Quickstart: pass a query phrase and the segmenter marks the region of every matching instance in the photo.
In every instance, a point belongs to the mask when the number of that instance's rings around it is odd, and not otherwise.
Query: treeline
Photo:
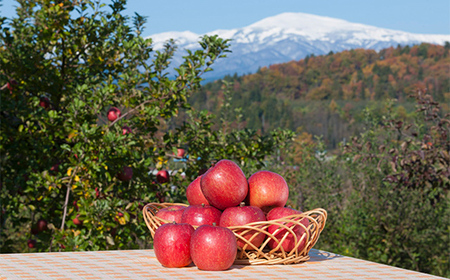
[[[225,89],[221,80],[206,84],[202,89],[192,96],[190,102],[196,108],[209,110],[218,116],[223,114],[225,90],[229,90],[231,108],[242,108],[242,117],[239,126],[258,130],[263,134],[277,127],[289,128],[295,131],[303,130],[314,135],[322,135],[328,147],[335,148],[337,144],[362,128],[361,123],[363,117],[362,108],[379,106],[380,100],[397,99],[400,105],[396,109],[400,115],[407,116],[414,108],[406,96],[419,84],[423,88],[427,88],[428,92],[434,99],[442,104],[444,112],[448,111],[448,104],[450,100],[450,81],[449,77],[450,45],[448,41],[444,46],[427,44],[393,47],[379,51],[359,49],[319,56],[309,56],[302,60],[273,65],[259,69],[258,73],[242,76],[228,76],[222,79],[232,84],[231,88]]]

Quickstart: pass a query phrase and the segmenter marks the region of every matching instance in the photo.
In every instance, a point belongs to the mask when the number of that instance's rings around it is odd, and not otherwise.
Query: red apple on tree
[[[212,225],[202,225],[193,233],[190,244],[190,248],[192,260],[197,267],[202,270],[217,271],[225,270],[231,267],[237,255],[237,247],[236,238],[233,232],[228,228]]]
[[[220,221],[221,211],[216,208],[212,206],[206,205],[189,205],[184,211],[182,215],[181,222],[184,223],[188,223],[192,225],[192,226],[211,225],[214,223],[219,224]]]
[[[107,113],[107,117],[109,121],[113,122],[114,121],[121,116],[121,112],[118,108],[114,107],[111,107],[108,111]]]
[[[186,206],[178,205],[175,205],[160,209],[156,214],[156,216],[167,221],[172,222],[181,223],[182,215],[184,211],[187,207]]]
[[[237,164],[230,160],[221,160],[211,168],[204,174],[202,175],[200,185],[203,193],[209,204],[221,210],[238,205],[244,200],[248,192],[248,182],[243,172]]]
[[[121,172],[117,174],[117,178],[121,181],[128,181],[132,179],[133,175],[133,170],[132,168],[128,166],[124,166],[122,172]]]
[[[47,97],[44,97],[40,98],[39,106],[40,106],[46,109],[49,108],[50,104],[50,102],[48,98]]]
[[[283,177],[276,173],[268,171],[259,171],[250,176],[248,180],[249,188],[248,194],[246,198],[246,205],[256,206],[262,209],[265,213],[269,212],[272,208],[279,207],[284,207],[288,199],[289,193],[289,189],[287,184]]]
[[[202,204],[209,205],[209,203],[206,199],[201,190],[200,182],[201,180],[201,176],[198,176],[194,181],[190,183],[188,187],[186,189],[186,196],[188,201],[190,205],[200,205]]]
[[[36,225],[38,230],[40,231],[38,232],[46,231],[48,228],[48,224],[46,220],[44,219],[40,219],[38,220]]]
[[[156,176],[157,181],[161,184],[166,183],[170,181],[170,176],[168,171],[166,170],[162,170],[158,171],[158,172]]]
[[[183,158],[185,156],[186,152],[184,149],[178,148],[177,151],[177,157]]]
[[[83,220],[79,219],[79,215],[78,215],[73,219],[72,220],[72,221],[75,225],[80,226],[83,224]]]
[[[36,240],[32,239],[29,239],[27,242],[28,247],[31,248],[35,248],[36,246],[36,242],[37,244]]]
[[[184,223],[176,224],[178,223],[166,223],[156,229],[154,237],[154,251],[157,259],[164,267],[183,267],[189,265],[192,261],[191,257],[190,244],[191,237],[194,233],[194,229],[191,225]]]
[[[7,85],[6,85],[10,92],[11,95],[13,91],[15,86],[16,85],[18,84],[16,80],[12,79],[8,82],[7,81]]]
[[[53,165],[50,169],[51,172],[58,172],[59,170],[59,163],[57,163]]]
[[[73,205],[76,211],[80,210],[79,209],[77,202],[77,200],[74,200],[73,203]]]
[[[280,252],[282,247],[285,252],[289,252],[295,248],[305,232],[305,228],[309,227],[309,220],[306,218],[304,218],[299,222],[305,226],[304,228],[299,225],[295,225],[291,222],[283,222],[282,224],[289,228],[292,228],[294,234],[290,233],[287,229],[278,225],[272,225],[268,227],[267,231],[272,234],[280,241],[284,237],[287,232],[288,236],[283,240],[279,248],[279,242],[273,239],[268,242],[269,247],[273,249],[277,248]],[[268,221],[280,219],[285,217],[302,213],[303,212],[287,207],[276,207],[271,210],[267,215],[267,219]],[[302,251],[306,245],[306,234],[303,240],[297,248],[298,252]]]
[[[43,219],[39,219],[37,222],[31,229],[32,234],[36,235],[37,234],[48,229],[47,225],[47,221]]]
[[[262,221],[266,221],[266,216],[260,208],[253,206],[246,206],[242,202],[241,205],[236,207],[230,207],[224,210],[221,216],[220,221],[220,226],[225,227],[237,226],[241,226],[250,223]],[[250,231],[242,236],[244,238],[256,247],[259,247],[263,242],[265,238],[265,233],[258,233],[254,231]],[[238,238],[237,241],[237,246],[243,249],[247,242]],[[244,248],[249,250],[254,249],[248,245]]]
[[[122,128],[123,135],[130,134],[132,133],[132,131],[130,127],[126,125],[125,124]]]

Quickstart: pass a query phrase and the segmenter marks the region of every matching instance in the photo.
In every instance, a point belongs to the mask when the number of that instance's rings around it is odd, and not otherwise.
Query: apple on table
[[[190,246],[191,237],[195,230],[191,225],[184,223],[166,223],[156,229],[154,237],[154,251],[157,259],[164,267],[183,267],[188,265],[192,262]]]
[[[215,271],[221,271],[230,268],[234,262],[237,254],[237,243],[236,238],[232,231],[225,227],[218,226],[214,225],[201,225],[192,235],[190,244],[190,248],[192,260],[197,267],[202,270]]]

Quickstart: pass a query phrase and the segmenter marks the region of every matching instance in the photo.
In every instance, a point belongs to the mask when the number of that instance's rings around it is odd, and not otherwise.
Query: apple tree
[[[213,36],[200,37],[198,50],[187,51],[182,64],[172,67],[170,62],[176,49],[175,42],[169,40],[162,50],[154,50],[151,39],[141,37],[145,19],[137,14],[131,19],[123,15],[127,0],[113,0],[110,5],[88,0],[42,0],[32,1],[18,0],[15,18],[0,18],[0,128],[0,164],[1,176],[0,195],[1,217],[0,252],[9,252],[146,248],[150,246],[149,232],[142,218],[141,209],[147,202],[162,201],[183,201],[185,187],[197,176],[202,168],[207,168],[216,160],[222,158],[233,159],[250,169],[264,165],[265,158],[287,143],[292,136],[289,132],[279,130],[265,137],[248,130],[217,131],[213,129],[213,118],[209,113],[194,111],[186,100],[200,85],[202,74],[210,70],[214,62],[229,52],[229,41]],[[177,149],[183,147],[189,152],[185,162],[173,163]],[[170,179],[161,180],[156,174],[157,170],[171,169]],[[175,121],[181,115],[185,116],[182,123]]]

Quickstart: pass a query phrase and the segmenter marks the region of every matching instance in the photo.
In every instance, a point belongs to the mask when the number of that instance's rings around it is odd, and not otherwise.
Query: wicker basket
[[[237,257],[234,263],[241,265],[295,264],[309,260],[309,251],[316,243],[325,225],[327,216],[327,212],[323,209],[318,208],[304,213],[290,216],[275,220],[250,223],[242,226],[234,226],[228,228],[236,235],[237,239],[244,241],[244,246],[238,249]],[[177,203],[149,203],[143,209],[143,214],[144,218],[153,238],[156,229],[164,223],[170,222],[155,216],[160,209],[175,205],[179,205],[188,206],[188,205]],[[293,249],[289,251],[285,251],[281,245],[286,238],[292,238],[295,245]],[[264,234],[265,238],[264,242],[256,248],[250,241],[259,234]],[[299,238],[294,234],[293,229],[297,226],[302,228],[303,235]],[[268,228],[272,225],[279,229],[272,234],[268,232]],[[272,239],[278,246],[272,249],[268,246]],[[309,224],[307,227],[303,224],[304,219],[309,219]],[[282,230],[285,234],[276,234]],[[249,233],[252,237],[248,238]],[[243,238],[244,234],[248,237]]]

